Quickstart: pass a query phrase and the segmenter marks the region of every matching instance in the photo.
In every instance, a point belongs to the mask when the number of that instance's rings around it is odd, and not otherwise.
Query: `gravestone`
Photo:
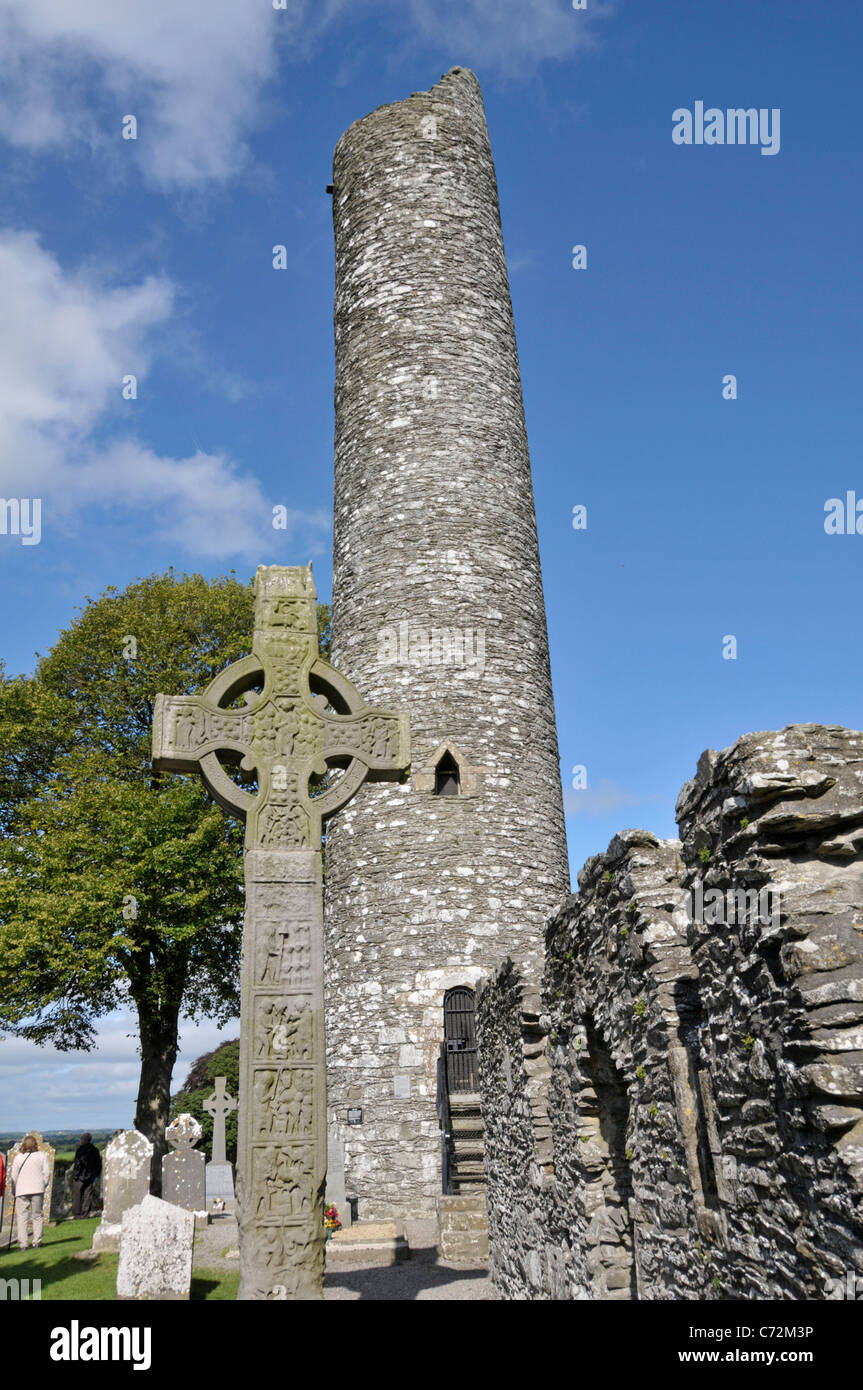
[[[38,1149],[48,1154],[49,1162],[49,1182],[43,1198],[43,1219],[46,1223],[51,1217],[53,1208],[52,1201],[55,1159],[55,1149],[43,1139],[38,1131],[28,1131],[27,1134],[36,1140]],[[10,1180],[7,1175],[7,1188],[1,1225],[6,1228],[6,1239],[12,1219],[13,1204]],[[11,1175],[12,1162],[20,1151],[24,1136],[6,1154],[6,1174]]]
[[[234,1196],[233,1171],[226,1155],[225,1124],[227,1116],[237,1108],[237,1102],[226,1092],[226,1077],[216,1076],[214,1093],[204,1101],[204,1108],[213,1118],[212,1157],[206,1168],[206,1196],[208,1201],[218,1198],[233,1200]]]
[[[351,1224],[351,1209],[346,1197],[345,1182],[345,1140],[330,1136],[328,1143],[328,1152],[326,1186],[326,1204],[335,1206],[343,1229],[349,1228]]]
[[[140,1204],[125,1210],[122,1219],[117,1276],[117,1300],[181,1301],[189,1299],[192,1268],[195,1222],[191,1212],[148,1194]]]
[[[192,1212],[204,1211],[206,1206],[205,1179],[206,1160],[204,1154],[195,1150],[194,1145],[200,1141],[203,1132],[200,1123],[190,1114],[182,1113],[166,1128],[165,1136],[174,1151],[164,1156],[162,1162],[162,1195],[165,1202]]]
[[[105,1151],[102,1176],[103,1198],[102,1220],[94,1233],[92,1249],[98,1251],[118,1249],[122,1216],[127,1209],[138,1204],[148,1195],[154,1145],[136,1130],[125,1130],[113,1136]]]
[[[74,1165],[74,1160],[55,1160],[53,1174],[51,1197],[51,1212],[53,1220],[58,1221],[70,1219],[72,1208],[72,1173]]]
[[[323,991],[322,821],[346,803],[368,777],[397,777],[409,764],[407,717],[367,707],[352,684],[320,657],[317,643],[316,594],[311,568],[271,566],[257,569],[253,654],[222,672],[200,696],[155,697],[152,763],[156,771],[198,772],[222,808],[246,818],[238,1154],[240,1299],[316,1299],[322,1296],[324,1243],[323,1196],[327,1157]],[[246,790],[223,768],[219,755],[257,781],[257,793]]]

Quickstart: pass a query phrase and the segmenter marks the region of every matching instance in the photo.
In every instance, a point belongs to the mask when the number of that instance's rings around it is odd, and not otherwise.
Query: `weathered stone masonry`
[[[327,1009],[330,1134],[346,1144],[346,1191],[359,1199],[359,1217],[431,1214],[441,1190],[440,1137],[435,1101],[444,991],[475,982],[509,951],[527,955],[541,949],[543,924],[569,887],[560,778],[534,508],[515,337],[493,165],[479,84],[467,69],[453,69],[431,90],[377,110],[351,127],[337,144],[334,163],[336,406],[333,659],[373,702],[411,715],[412,773],[402,784],[367,788],[330,825],[327,843]],[[435,767],[448,750],[460,768],[459,795],[435,796]],[[362,1125],[347,1126],[347,1108],[362,1109]]]
[[[479,1017],[492,1268],[500,1293],[507,1298],[840,1298],[863,1290],[863,733],[802,724],[777,733],[749,734],[720,754],[707,752],[677,805],[682,841],[659,841],[643,830],[623,832],[579,874],[579,890],[548,925],[544,976],[506,961],[480,992]],[[698,909],[698,886],[708,906]]]

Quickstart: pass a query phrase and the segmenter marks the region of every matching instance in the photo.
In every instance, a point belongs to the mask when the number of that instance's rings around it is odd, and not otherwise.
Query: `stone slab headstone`
[[[102,1176],[103,1198],[102,1221],[95,1231],[93,1241],[93,1250],[114,1250],[118,1248],[122,1215],[128,1208],[140,1204],[149,1191],[154,1145],[136,1130],[125,1130],[113,1136],[105,1151]]]
[[[206,1166],[205,1189],[207,1202],[211,1204],[215,1200],[220,1198],[225,1201],[234,1200],[235,1192],[232,1165],[228,1162],[220,1165],[210,1161]]]
[[[44,1140],[39,1132],[32,1130],[26,1133],[36,1139],[38,1149],[48,1154],[49,1162],[49,1181],[43,1201],[43,1218],[46,1223],[52,1216],[52,1195],[54,1178],[55,1152],[54,1148]],[[6,1229],[7,1237],[12,1218],[13,1204],[10,1182],[7,1177],[7,1189],[2,1216],[2,1224]],[[20,1151],[24,1136],[6,1154],[6,1173],[11,1175],[11,1164]]]
[[[152,764],[157,772],[200,773],[209,791],[226,811],[245,817],[245,902],[241,983],[241,1028],[237,1172],[240,1273],[239,1299],[321,1299],[325,1242],[323,1195],[327,1160],[321,823],[351,799],[368,777],[395,778],[409,766],[408,716],[368,707],[354,686],[319,655],[315,590],[311,567],[269,566],[256,570],[253,654],[224,670],[199,696],[155,697]],[[222,766],[220,755],[257,777],[257,794],[242,788]],[[322,788],[319,780],[340,769]]]
[[[122,1216],[117,1277],[117,1300],[182,1301],[190,1298],[195,1219],[191,1212],[148,1194],[139,1205],[127,1209]]]
[[[162,1195],[165,1202],[192,1212],[204,1211],[206,1207],[206,1162],[204,1154],[195,1150],[194,1145],[199,1142],[203,1132],[200,1123],[191,1115],[185,1113],[178,1116],[165,1130],[166,1138],[174,1151],[164,1156],[162,1163]]]
[[[59,1221],[69,1219],[71,1215],[72,1203],[72,1179],[73,1161],[67,1160],[55,1160],[53,1174],[51,1193],[51,1211],[52,1219]]]
[[[215,1092],[204,1101],[204,1109],[213,1116],[212,1156],[206,1170],[206,1196],[208,1201],[219,1198],[227,1200],[234,1198],[233,1169],[226,1156],[225,1124],[228,1115],[237,1108],[237,1102],[226,1092],[226,1078],[218,1075],[214,1080]]]
[[[326,1204],[336,1206],[343,1230],[351,1226],[351,1209],[346,1198],[345,1181],[345,1140],[331,1136],[328,1140],[327,1174],[326,1181]]]

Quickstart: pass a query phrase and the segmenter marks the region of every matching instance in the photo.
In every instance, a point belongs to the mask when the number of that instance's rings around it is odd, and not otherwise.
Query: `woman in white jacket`
[[[38,1248],[41,1244],[43,1227],[43,1200],[50,1176],[50,1165],[47,1153],[38,1149],[37,1141],[31,1134],[23,1139],[20,1150],[12,1162],[10,1178],[16,1206],[19,1249],[26,1250],[28,1246],[28,1226],[32,1218],[33,1236],[33,1247]]]

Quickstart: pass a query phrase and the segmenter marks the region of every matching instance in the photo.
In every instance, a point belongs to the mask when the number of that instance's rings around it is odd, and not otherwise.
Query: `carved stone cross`
[[[155,697],[152,764],[157,771],[198,772],[223,809],[245,817],[245,905],[242,967],[238,1163],[240,1247],[240,1299],[310,1299],[322,1296],[324,1239],[322,1191],[326,1173],[325,1041],[323,1003],[322,822],[352,797],[366,778],[395,778],[409,765],[408,715],[368,708],[350,682],[320,657],[317,644],[316,595],[311,568],[271,566],[257,569],[253,654],[223,671],[200,696]],[[224,762],[256,777],[257,793],[244,789],[227,773]],[[308,784],[331,773],[316,795]]]
[[[230,1097],[226,1090],[226,1078],[218,1075],[215,1079],[215,1092],[203,1102],[203,1107],[213,1118],[213,1133],[211,1163],[224,1166],[227,1162],[225,1128],[226,1119],[237,1107],[237,1101]]]

